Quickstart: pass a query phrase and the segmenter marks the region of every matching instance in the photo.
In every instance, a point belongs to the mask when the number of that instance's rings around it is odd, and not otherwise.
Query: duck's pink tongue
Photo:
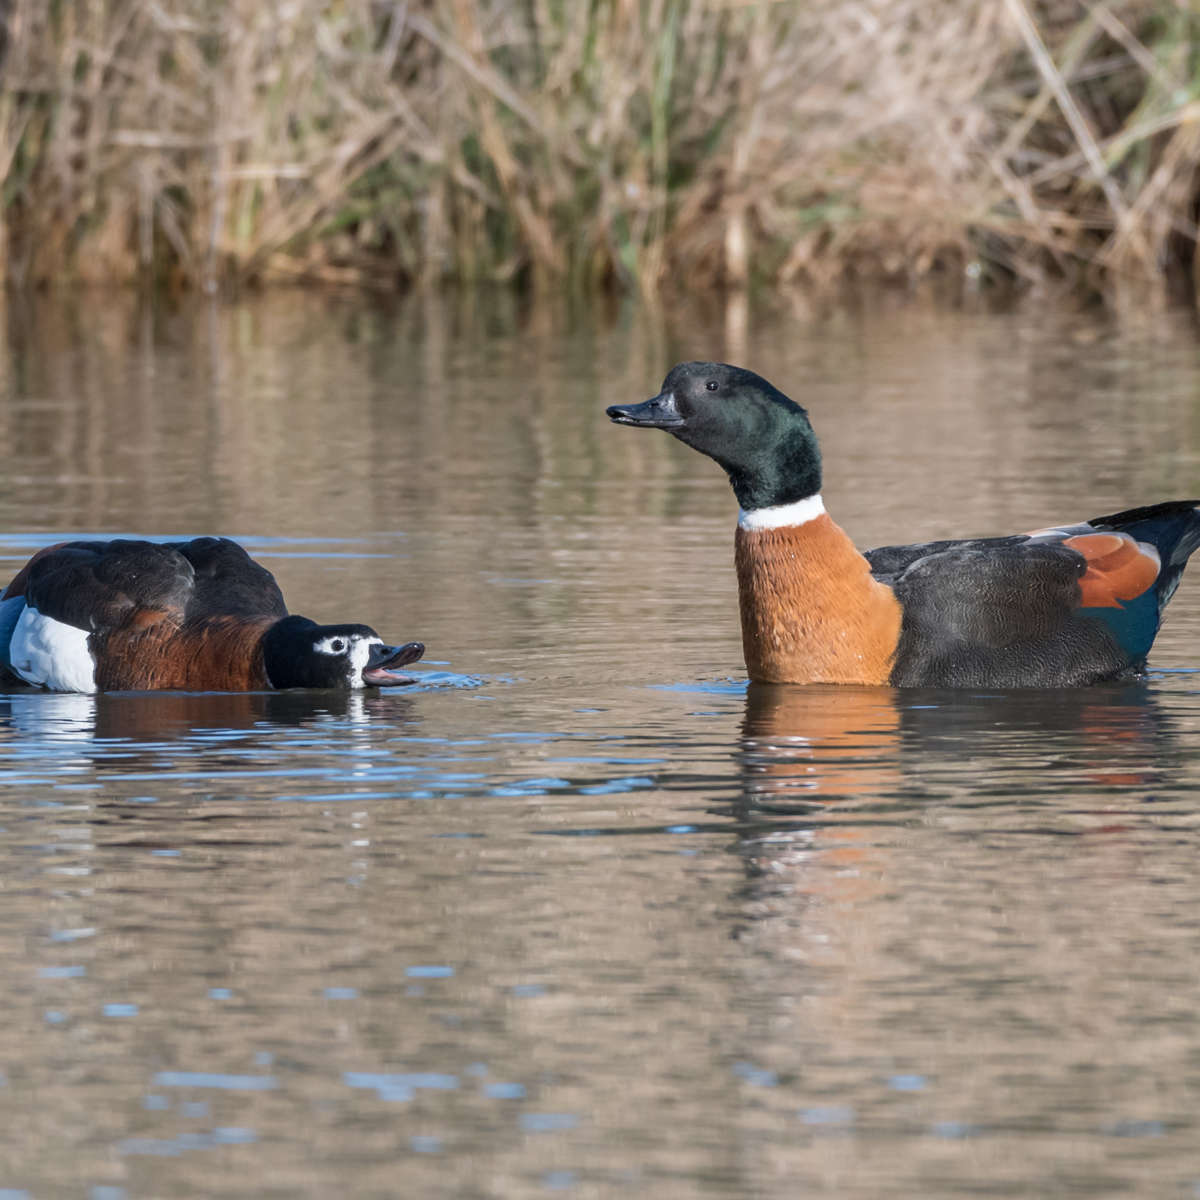
[[[415,683],[414,677],[398,673],[393,669],[418,660],[424,655],[425,647],[421,642],[411,642],[398,647],[382,645],[372,646],[369,660],[362,672],[363,681],[368,686],[390,687]]]

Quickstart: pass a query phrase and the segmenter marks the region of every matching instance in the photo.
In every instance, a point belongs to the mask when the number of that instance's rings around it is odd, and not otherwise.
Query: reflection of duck
[[[1142,685],[1110,684],[1082,690],[1072,688],[1000,692],[968,698],[936,691],[903,692],[902,733],[904,759],[933,766],[940,762],[957,776],[977,768],[982,779],[994,778],[997,764],[1009,775],[1027,768],[1036,769],[1051,756],[1059,767],[1078,763],[1078,778],[1099,787],[1147,786],[1161,775],[1171,742],[1164,716],[1151,690]]]
[[[95,813],[116,811],[149,789],[153,795],[175,795],[180,788],[249,799],[274,797],[282,790],[306,790],[291,777],[328,765],[340,788],[353,792],[376,764],[379,729],[398,730],[413,719],[413,704],[406,695],[347,690],[246,693],[140,693],[58,694],[32,690],[0,695],[0,745],[7,756],[41,764],[53,761],[63,784],[104,780]]]
[[[748,688],[740,754],[742,789],[732,808],[750,886],[745,910],[754,920],[795,913],[797,895],[857,903],[888,890],[890,865],[896,851],[895,823],[935,809],[937,825],[979,831],[977,807],[1036,802],[1056,807],[1060,791],[1068,794],[1070,819],[1088,818],[1081,831],[1107,838],[1130,827],[1131,788],[1154,788],[1177,756],[1170,727],[1151,690],[1140,685],[1107,685],[1087,689],[1019,690],[981,695],[955,690],[752,685]]]
[[[1018,690],[977,695],[941,689],[834,688],[752,684],[748,689],[741,747],[744,817],[749,822],[781,814],[812,814],[815,807],[830,801],[875,799],[910,790],[914,781],[950,782],[954,788],[974,785],[995,786],[999,766],[1007,776],[1026,768],[1034,772],[1051,755],[1058,766],[1079,762],[1078,777],[1091,785],[1123,787],[1151,784],[1162,771],[1168,730],[1151,690],[1141,685],[1106,685],[1088,689]]]
[[[306,618],[289,615],[274,577],[234,542],[221,538],[203,538],[166,544],[135,540],[68,542],[42,550],[25,565],[0,598],[0,663],[25,682],[64,692],[158,689],[248,691],[270,688],[355,688],[412,683],[393,669],[422,657],[421,643],[387,646],[371,627],[357,624],[319,625]]]
[[[37,690],[28,689],[20,691],[0,694],[0,737],[4,737],[9,731],[19,735],[24,744],[33,739],[43,739],[54,741],[87,742],[95,735],[96,697],[82,694],[47,694]]]
[[[0,695],[0,732],[7,725],[24,737],[69,738],[73,740],[112,739],[147,742],[187,737],[199,731],[253,731],[261,728],[315,725],[333,721],[347,721],[355,725],[366,724],[376,717],[391,724],[403,722],[411,716],[411,703],[406,697],[370,695],[346,689],[339,691],[294,691],[243,693],[188,693],[184,692],[116,693],[97,695],[48,695],[37,690]]]
[[[319,726],[327,722],[348,722],[355,726],[368,724],[375,718],[397,725],[411,717],[411,699],[392,695],[374,697],[346,689],[337,691],[292,691],[245,693],[200,693],[108,694],[96,698],[95,732],[97,737],[145,740],[184,737],[202,730],[252,731],[257,729]]]
[[[823,510],[820,453],[805,411],[753,372],[724,364],[695,362],[673,367],[657,396],[641,404],[612,406],[607,413],[617,423],[664,429],[724,467],[741,506],[736,547],[744,652],[751,680],[769,682],[1011,687],[1075,686],[1134,675],[1143,668],[1163,612],[1200,537],[1198,501],[1167,502],[1073,525],[1006,537],[887,547],[861,554]]]
[[[875,872],[863,870],[877,854],[877,831],[871,825],[845,821],[837,810],[852,802],[874,801],[896,793],[902,785],[900,693],[891,688],[750,684],[741,738],[742,793],[734,808],[743,836],[739,849],[753,884],[749,896],[757,919],[789,908],[800,877],[809,878],[805,868],[815,853],[829,870],[821,872],[821,884],[805,883],[806,895],[815,887],[825,888],[825,899],[861,901],[879,888]]]
[[[798,805],[876,794],[900,783],[898,757],[900,717],[895,694],[891,689],[859,687],[844,688],[751,684],[748,690],[741,753],[747,797],[752,797],[757,807],[776,812]]]

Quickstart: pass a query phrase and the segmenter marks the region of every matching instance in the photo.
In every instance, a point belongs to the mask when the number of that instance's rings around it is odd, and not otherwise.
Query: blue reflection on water
[[[239,1127],[219,1127],[209,1132],[184,1132],[172,1138],[161,1139],[144,1137],[127,1138],[117,1144],[118,1154],[172,1157],[189,1151],[215,1148],[224,1146],[252,1144],[259,1139],[255,1130]]]
[[[521,1113],[519,1120],[520,1128],[527,1132],[559,1132],[573,1129],[578,1126],[580,1119],[577,1114],[567,1113]]]
[[[459,1076],[444,1073],[426,1072],[384,1073],[376,1072],[343,1072],[342,1080],[348,1087],[374,1090],[384,1100],[410,1100],[414,1092],[421,1089],[438,1090],[456,1090],[459,1086]]]
[[[841,1105],[827,1105],[825,1106],[814,1106],[802,1109],[798,1115],[804,1124],[814,1126],[828,1126],[832,1127],[853,1125],[855,1114],[852,1107]]]
[[[280,1086],[277,1077],[266,1075],[246,1075],[206,1072],[162,1071],[154,1075],[154,1084],[163,1087],[197,1087],[241,1091],[256,1091],[271,1090]]]
[[[738,1077],[756,1086],[767,1087],[775,1087],[778,1083],[778,1076],[775,1071],[757,1066],[747,1061],[739,1061],[734,1064],[733,1071]]]

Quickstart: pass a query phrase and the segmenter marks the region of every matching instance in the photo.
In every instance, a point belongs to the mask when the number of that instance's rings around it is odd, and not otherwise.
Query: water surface
[[[1069,692],[998,693],[746,687],[730,563],[735,501],[712,464],[661,435],[610,427],[603,406],[650,396],[674,360],[709,356],[751,364],[809,407],[826,455],[826,503],[862,544],[1017,531],[1200,490],[1200,368],[1194,330],[1181,318],[1121,327],[1094,317],[881,311],[528,311],[511,301],[375,303],[286,294],[226,307],[141,308],[130,299],[8,305],[0,362],[0,555],[9,569],[64,534],[235,535],[276,573],[294,610],[321,620],[359,620],[430,647],[418,687],[365,694],[0,696],[0,997],[0,1197],[425,1196],[878,1197],[1200,1195],[1200,576],[1184,580],[1144,684]]]

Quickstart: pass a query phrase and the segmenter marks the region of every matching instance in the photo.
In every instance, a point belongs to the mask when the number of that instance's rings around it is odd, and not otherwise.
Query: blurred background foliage
[[[959,288],[1067,286],[1087,295],[1192,295],[1200,184],[1200,8],[1185,0],[127,0],[0,0],[0,163],[3,182],[0,264],[10,283],[150,281],[185,288],[313,278],[390,289],[430,281],[511,282],[533,289],[639,288],[647,293],[751,282],[822,287],[944,279]]]

